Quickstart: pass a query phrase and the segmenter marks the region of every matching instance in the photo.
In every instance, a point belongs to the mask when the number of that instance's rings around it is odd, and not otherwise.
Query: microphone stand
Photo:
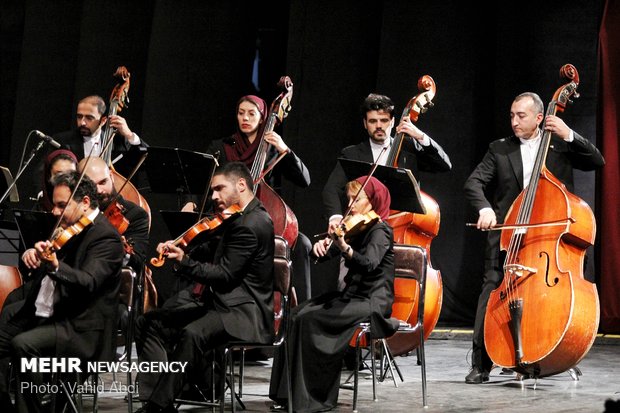
[[[15,187],[16,183],[36,154],[42,147],[46,143],[42,140],[40,140],[36,147],[32,150],[27,160],[19,170],[13,181],[9,186],[4,194],[0,200],[0,205],[4,201],[14,187]]]

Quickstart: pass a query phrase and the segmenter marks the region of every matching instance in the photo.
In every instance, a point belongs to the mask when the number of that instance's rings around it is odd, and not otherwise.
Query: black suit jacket
[[[203,297],[206,302],[214,307],[221,315],[226,331],[235,338],[246,341],[269,342],[273,339],[273,282],[274,236],[273,224],[268,214],[258,199],[254,197],[239,217],[230,217],[230,222],[224,222],[225,228],[215,252],[213,263],[204,263],[185,256],[178,267],[177,271],[207,286]]]
[[[53,138],[60,144],[62,149],[67,149],[73,152],[77,156],[78,161],[82,159],[86,156],[84,152],[84,143],[83,138],[78,129],[73,129],[73,130],[62,132],[54,135]],[[132,145],[123,137],[116,133],[112,145],[112,159],[116,159],[119,155],[131,150],[133,146],[145,148],[148,146],[144,140],[140,139],[141,143],[138,145]]]
[[[99,214],[91,225],[69,240],[58,253],[60,264],[57,273],[51,276],[56,282],[57,301],[54,306],[54,313],[48,322],[55,324],[57,334],[56,357],[75,356],[84,359],[112,359],[115,349],[115,333],[117,326],[118,299],[120,272],[123,254],[123,249],[120,238],[116,230],[103,215]],[[40,271],[22,307],[15,317],[28,319],[35,316],[35,302],[45,273]]]
[[[415,140],[411,138],[405,138],[398,159],[398,167],[410,169],[416,178],[419,171],[432,172],[439,172],[448,171],[452,168],[449,158],[440,145],[430,138],[430,146],[422,146]],[[347,205],[345,186],[348,180],[341,165],[337,162],[324,187],[322,195],[327,220],[333,215],[343,213]],[[346,147],[342,150],[339,157],[349,159],[373,163],[373,157],[369,139],[358,144]]]
[[[465,182],[464,189],[466,198],[477,211],[483,208],[493,208],[497,218],[498,223],[502,223],[511,205],[523,189],[523,166],[520,149],[520,141],[515,135],[492,142],[482,161],[478,165]],[[573,192],[573,168],[587,171],[602,167],[605,162],[601,154],[595,146],[586,139],[574,132],[574,141],[569,143],[558,137],[552,136],[546,160],[546,166],[552,174],[562,182],[570,192]],[[491,231],[488,237],[487,258],[497,258],[499,251],[498,247],[500,231]],[[493,193],[490,201],[486,196],[487,188]]]

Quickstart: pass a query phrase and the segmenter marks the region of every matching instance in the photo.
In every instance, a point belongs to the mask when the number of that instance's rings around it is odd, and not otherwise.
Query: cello
[[[420,191],[420,197],[426,213],[422,214],[392,210],[387,222],[394,229],[394,242],[409,245],[416,245],[425,249],[428,256],[424,316],[424,339],[428,338],[437,323],[442,306],[443,286],[440,272],[432,267],[430,256],[430,247],[432,240],[439,233],[440,219],[440,211],[437,202],[425,192]],[[411,324],[416,324],[419,290],[419,286],[415,280],[396,278],[394,284],[395,295],[393,310],[395,315]],[[433,105],[432,101],[436,92],[436,85],[431,76],[425,75],[418,79],[418,88],[420,93],[410,100],[404,109],[401,118],[409,117],[412,122],[416,122],[420,114],[425,112]],[[390,349],[394,355],[405,354],[415,349],[419,344],[414,333],[398,332],[387,340]],[[404,133],[399,133],[395,136],[386,164],[397,167],[398,160],[403,142],[405,138]]]
[[[275,125],[281,123],[291,110],[290,102],[293,94],[293,84],[289,76],[282,76],[277,85],[283,90],[272,103],[266,121],[251,169],[251,175],[254,181],[254,193],[263,204],[273,221],[275,234],[283,237],[291,248],[294,247],[298,234],[298,222],[294,213],[276,192],[265,182],[264,177],[286,153],[281,154],[265,168],[270,144],[264,138],[265,133],[273,131]]]
[[[484,337],[486,349],[492,361],[499,366],[512,369],[526,377],[538,378],[563,372],[575,366],[587,354],[594,341],[599,323],[599,305],[596,285],[586,280],[582,274],[586,248],[592,245],[595,239],[596,225],[593,213],[585,202],[570,192],[545,166],[552,134],[543,126],[543,133],[529,184],[513,202],[502,225],[495,226],[501,230],[500,247],[506,254],[503,268],[504,277],[499,287],[491,292],[485,314]],[[574,66],[567,64],[560,69],[560,75],[569,81],[556,90],[546,112],[546,116],[562,112],[572,96],[577,97],[578,73]]]
[[[112,164],[112,156],[113,140],[116,132],[113,127],[108,126],[105,130],[102,139],[102,143],[104,150],[100,157],[105,160],[109,167],[114,180],[114,186],[117,192],[126,199],[136,204],[141,207],[146,211],[149,218],[149,229],[151,224],[151,213],[150,208],[146,200],[129,180],[124,177],[115,170]],[[119,66],[114,74],[118,81],[112,91],[109,104],[108,117],[116,115],[128,104],[128,92],[130,85],[130,74],[125,66]]]

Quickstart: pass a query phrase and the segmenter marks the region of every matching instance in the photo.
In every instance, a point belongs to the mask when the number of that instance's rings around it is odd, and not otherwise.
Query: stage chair
[[[292,401],[288,350],[286,346],[290,310],[291,274],[291,268],[290,249],[286,240],[279,236],[275,236],[274,270],[274,330],[275,336],[273,343],[231,342],[222,348],[223,354],[223,363],[220,370],[224,373],[220,383],[220,399],[215,402],[175,399],[175,404],[177,408],[182,404],[210,407],[220,407],[220,412],[224,413],[226,398],[226,384],[230,387],[231,399],[231,409],[233,413],[237,410],[235,400],[245,409],[244,405],[239,394],[235,388],[233,351],[240,350],[243,356],[243,350],[257,348],[275,348],[283,346],[286,366],[286,378],[288,386],[288,398]],[[240,368],[239,377],[243,378],[243,358],[240,362]],[[289,413],[292,413],[292,406],[289,402]],[[216,367],[213,361],[212,368],[213,373]],[[215,383],[214,374],[212,375],[212,383]]]
[[[135,290],[137,274],[131,267],[123,267],[121,271],[119,295],[119,304],[124,305],[127,309],[126,315],[127,319],[125,326],[117,330],[116,335],[113,339],[117,347],[124,346],[123,354],[117,355],[117,361],[130,360],[132,351],[135,315],[136,302],[135,299],[136,295]],[[82,393],[75,400],[69,392],[65,383],[61,379],[60,384],[62,386],[71,408],[75,412],[83,412]],[[127,396],[129,413],[133,412],[131,387],[132,383],[131,372],[127,372],[127,385],[128,391]],[[93,413],[98,412],[98,392],[93,392]],[[99,377],[98,373],[94,373],[91,378],[93,386],[96,390],[99,382]],[[112,380],[116,380],[116,375],[114,372]],[[79,375],[77,380],[80,381]]]
[[[401,244],[395,244],[394,248],[395,262],[395,278],[415,279],[419,285],[418,310],[416,325],[411,325],[400,319],[398,331],[419,335],[420,344],[416,350],[421,371],[423,406],[427,408],[426,379],[426,367],[424,349],[424,300],[426,288],[426,281],[427,259],[425,250],[421,247]],[[361,352],[361,348],[368,344],[371,361],[370,368],[372,376],[373,400],[377,401],[376,383],[377,379],[377,368],[380,369],[379,377],[383,379],[385,365],[389,369],[396,385],[394,370],[400,373],[389,350],[385,338],[370,338],[371,324],[367,322],[360,324],[355,338],[356,358],[356,365],[353,375],[354,379],[353,386],[353,411],[357,412],[358,385],[359,375],[359,364]],[[375,352],[377,346],[380,346],[381,354],[378,367]]]

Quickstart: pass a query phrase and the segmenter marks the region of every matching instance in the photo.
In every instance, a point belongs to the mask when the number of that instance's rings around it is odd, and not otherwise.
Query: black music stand
[[[148,147],[149,154],[144,165],[152,193],[177,193],[180,205],[183,196],[192,195],[206,195],[217,161],[212,155],[177,148],[157,147]]]
[[[198,222],[198,218],[199,214],[194,212],[187,212],[173,211],[159,210],[160,213],[169,231],[172,238],[175,239],[178,237]]]
[[[52,213],[37,211],[15,209],[13,212],[22,243],[25,249],[33,247],[36,242],[50,239],[52,231],[56,225],[57,219]]]
[[[426,210],[421,200],[419,186],[415,178],[409,169],[378,165],[373,175],[387,187],[390,193],[391,199],[391,209],[422,214],[426,214]],[[361,176],[368,175],[372,167],[370,163],[343,158],[338,159],[349,182]]]
[[[0,166],[0,170],[2,174],[0,178],[0,197],[4,200],[7,196],[10,201],[14,203],[19,202],[19,196],[17,188],[13,183],[14,179],[9,169],[3,166]],[[11,188],[8,194],[5,193]]]

